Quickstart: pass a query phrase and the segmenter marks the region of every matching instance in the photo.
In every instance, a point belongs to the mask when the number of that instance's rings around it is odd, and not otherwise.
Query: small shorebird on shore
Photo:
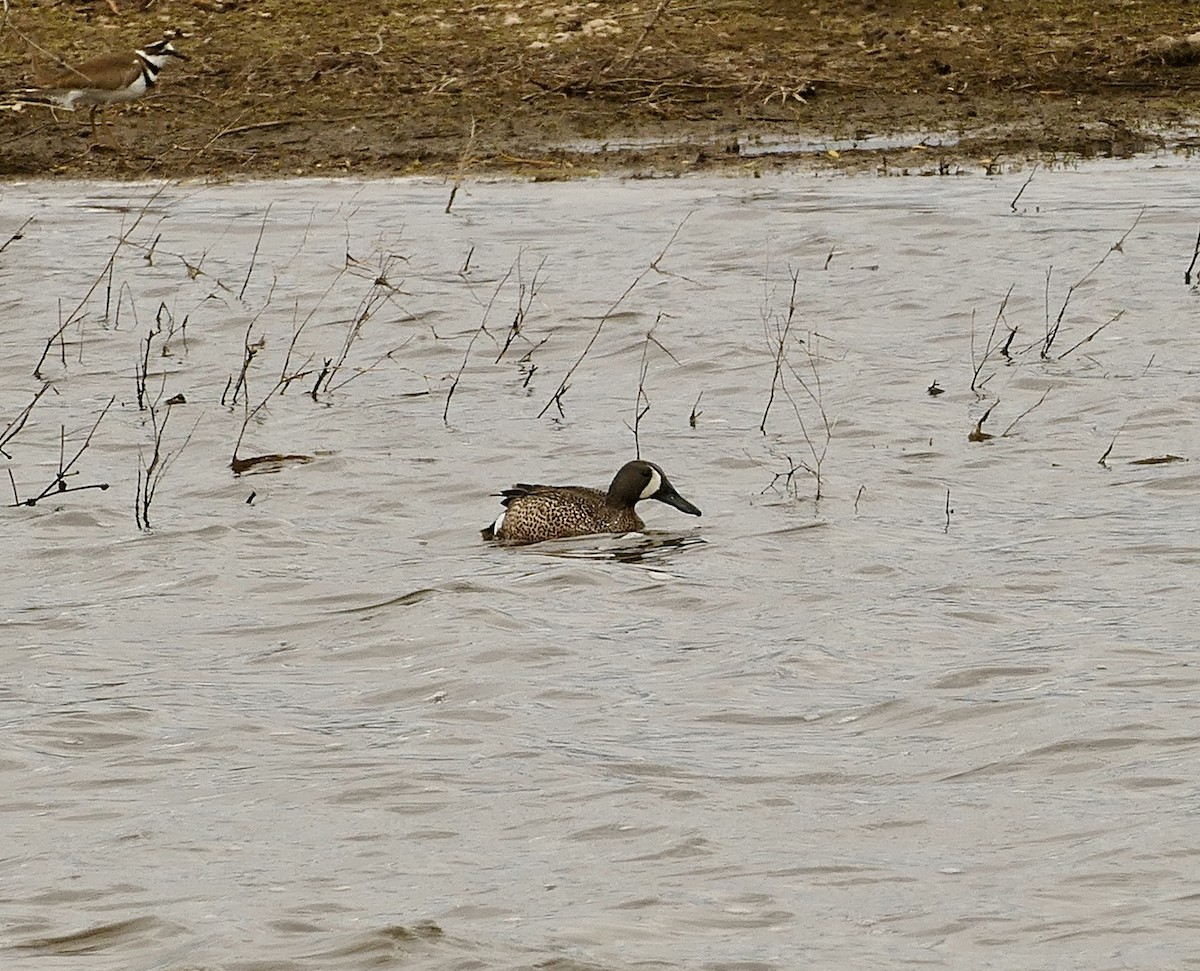
[[[105,105],[133,100],[142,96],[153,86],[165,64],[172,58],[188,60],[169,40],[164,39],[133,50],[100,55],[44,78],[37,86],[7,91],[2,98],[11,105],[40,105],[74,111],[80,105],[90,106],[90,121],[92,136],[96,136],[96,111]]]

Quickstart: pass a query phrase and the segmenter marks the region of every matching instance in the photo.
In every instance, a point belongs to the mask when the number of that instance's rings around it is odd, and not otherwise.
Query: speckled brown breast
[[[644,531],[644,523],[632,508],[617,508],[608,503],[606,492],[585,487],[562,487],[519,484],[513,488],[504,491],[506,510],[501,528],[493,538],[512,543],[532,543],[550,539],[609,532]]]

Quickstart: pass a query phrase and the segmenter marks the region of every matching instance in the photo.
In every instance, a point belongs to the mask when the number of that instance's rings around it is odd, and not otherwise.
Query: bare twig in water
[[[266,345],[265,336],[252,344],[250,338],[251,332],[257,317],[248,324],[242,341],[243,351],[242,363],[236,380],[233,385],[232,394],[229,398],[228,403],[230,407],[236,406],[238,399],[247,383],[249,369],[258,353],[262,351]],[[226,397],[223,393],[222,404],[226,404]]]
[[[634,418],[632,428],[635,444],[635,458],[640,459],[640,423],[642,419],[650,410],[650,402],[645,391],[645,380],[647,376],[649,367],[648,352],[652,337],[653,327],[646,335],[643,344],[638,383],[634,406]],[[656,320],[655,327],[661,319],[661,312]]]
[[[67,484],[67,477],[79,474],[72,469],[89,446],[99,425],[110,409],[115,400],[114,395],[100,412],[84,441],[69,461],[65,459],[65,427],[60,427],[60,453],[57,473],[51,482],[36,496],[22,500],[18,498],[14,482],[14,505],[34,506],[40,501],[48,496],[93,489],[106,490],[110,487],[107,482],[73,486]]]
[[[1010,206],[1013,213],[1017,213],[1017,203],[1021,196],[1032,181],[1040,163],[1035,162],[1027,178],[1020,188],[1018,192],[1011,202]]]
[[[251,422],[267,405],[273,396],[287,385],[287,380],[281,377],[268,392],[252,409],[249,405],[248,393],[243,396],[244,418],[231,457],[230,467],[237,473],[245,466],[247,460],[240,459],[239,453],[243,440]]]
[[[502,288],[519,266],[520,253],[517,258],[509,268],[498,283],[484,309],[484,313],[479,326],[472,336],[464,352],[464,356],[448,392],[443,411],[443,422],[448,424],[448,412],[451,401],[466,368],[472,348],[480,336],[488,331],[486,325],[491,310]]]
[[[794,484],[794,479],[797,473],[803,469],[803,465],[795,463],[790,456],[784,456],[788,464],[788,468],[785,472],[775,473],[772,480],[760,493],[761,495],[775,488],[775,484],[780,478],[784,478],[784,495],[795,495],[798,490]]]
[[[354,345],[360,336],[367,322],[372,319],[380,306],[392,299],[397,288],[389,282],[388,274],[395,264],[404,258],[390,254],[383,262],[378,273],[373,280],[371,289],[360,302],[350,323],[341,348],[338,353],[331,361],[327,361],[322,380],[326,393],[334,390],[333,382],[344,365]],[[314,389],[314,395],[321,385],[320,379]]]
[[[970,348],[973,370],[973,374],[970,387],[972,391],[977,392],[991,379],[991,375],[981,381],[980,376],[992,352],[995,348],[994,343],[996,332],[1002,320],[1013,289],[1011,284],[999,306],[988,336],[982,355],[976,363],[975,356],[975,344],[974,311],[972,315],[972,322]],[[1008,358],[1007,350],[1016,329],[1013,329],[1001,352]]]
[[[999,353],[1011,362],[1012,358],[1010,351],[1011,345],[1017,334],[1018,330],[1018,326],[1011,326],[1008,336],[1003,345],[1000,349]]]
[[[689,424],[691,428],[696,428],[698,418],[702,416],[703,412],[698,410],[699,405],[703,394],[702,390],[698,395],[690,414],[689,419]]]
[[[948,532],[951,522],[951,517],[954,511],[951,505],[951,490],[947,487],[945,502],[945,523],[944,532]]]
[[[108,269],[104,310],[101,319],[106,325],[109,321],[109,317],[115,261],[109,260]],[[118,319],[115,326],[119,326],[119,320],[120,306],[118,301],[117,315]]]
[[[539,276],[547,259],[544,257],[538,265],[528,286],[523,282],[519,282],[518,289],[518,304],[505,341],[496,358],[494,363],[499,363],[515,339],[521,335],[522,328],[527,315],[537,294],[539,285]],[[517,266],[518,280],[520,277],[520,257],[518,256]]]
[[[198,419],[179,447],[172,453],[164,452],[163,441],[174,398],[165,403],[167,410],[160,423],[158,418],[159,408],[157,401],[148,405],[153,437],[153,447],[150,461],[146,463],[139,447],[137,491],[134,502],[135,520],[139,529],[146,531],[151,530],[150,507],[163,477],[170,466],[188,445],[199,423]]]
[[[113,263],[123,246],[127,245],[129,235],[136,229],[146,215],[154,201],[165,191],[169,183],[165,182],[155,190],[143,205],[130,227],[122,232],[104,266],[73,310],[65,319],[61,319],[57,329],[47,340],[42,353],[33,371],[33,376],[42,381],[41,368],[55,342],[61,341],[66,330],[74,323],[82,317],[84,308],[102,281],[109,277]]]
[[[1057,359],[1061,360],[1084,344],[1089,342],[1107,327],[1120,319],[1124,315],[1125,311],[1124,308],[1107,321],[1061,354]]]
[[[1116,441],[1119,435],[1123,430],[1128,420],[1122,423],[1114,434],[1109,445],[1098,460],[1098,464],[1108,469],[1107,460],[1113,449]]]
[[[260,226],[260,230],[252,253],[251,261],[241,288],[238,295],[239,301],[243,298],[250,279],[253,272],[264,233],[266,224],[273,201],[268,203]]]
[[[24,231],[34,220],[34,216],[29,216],[10,237],[7,241],[0,245],[0,253],[2,253],[10,244],[23,238]]]
[[[1018,415],[1005,429],[1001,434],[1001,437],[1006,437],[1015,427],[1020,421],[1043,403],[1050,392],[1051,387],[1047,387],[1037,402]]]
[[[1200,257],[1200,230],[1198,233],[1194,248],[1192,259],[1185,273],[1185,285],[1191,285],[1192,281],[1192,274],[1197,262]],[[4,247],[0,247],[1,252]]]
[[[1048,325],[1040,356],[1044,359],[1049,357],[1051,348],[1056,338],[1069,303],[1074,292],[1085,282],[1101,268],[1113,252],[1123,252],[1123,244],[1136,227],[1146,211],[1144,206],[1132,224],[1115,244],[1075,283],[1068,290],[1053,326]]]
[[[144,350],[135,369],[135,379],[137,403],[139,411],[144,411],[146,407],[146,390],[148,375],[148,366],[151,346],[154,333],[150,332],[144,342]]]
[[[796,309],[796,293],[798,285],[798,270],[792,269],[790,273],[791,283],[788,312],[782,326],[776,334],[774,365],[774,369],[768,398],[760,425],[760,433],[766,435],[766,425],[771,407],[775,399],[777,387],[781,379],[783,364],[785,358],[788,338]]]
[[[832,439],[833,424],[824,406],[818,355],[813,334],[804,348],[810,373],[808,379],[798,371],[787,357],[789,335],[796,316],[796,295],[798,283],[798,271],[790,270],[791,283],[788,311],[782,321],[776,321],[774,335],[767,334],[775,349],[775,364],[768,401],[760,425],[760,432],[765,435],[769,412],[777,393],[781,393],[791,406],[809,451],[809,460],[797,463],[787,456],[789,468],[785,476],[785,485],[794,496],[798,494],[794,481],[795,471],[802,469],[812,476],[816,485],[815,501],[823,497],[822,465]],[[818,411],[823,433],[815,439],[788,382],[788,376],[797,383]],[[770,316],[764,315],[764,325]]]
[[[691,215],[690,211],[678,225],[661,251],[602,315],[593,333],[574,363],[570,366],[554,392],[536,417],[541,418],[554,404],[562,415],[562,399],[569,387],[570,379],[587,355],[598,338],[606,323],[617,309],[651,272],[663,272],[659,266]]]
[[[0,434],[0,454],[7,459],[12,459],[11,455],[5,451],[5,447],[23,428],[33,408],[51,386],[48,381],[35,393],[29,402],[8,424]]]
[[[811,462],[800,462],[801,466],[813,477],[816,487],[814,499],[819,501],[823,496],[823,485],[822,466],[831,441],[834,424],[830,419],[824,405],[816,345],[811,342],[806,348],[806,358],[811,372],[812,386],[799,374],[789,361],[785,362],[789,372],[800,385],[817,410],[820,417],[823,434],[818,443],[811,435],[802,413],[786,381],[781,384],[784,393],[792,407],[811,457]]]
[[[475,142],[477,128],[476,119],[472,117],[468,136],[459,160],[455,175],[455,180],[445,208],[445,214],[450,214],[455,198],[465,176],[466,171],[470,163]]]

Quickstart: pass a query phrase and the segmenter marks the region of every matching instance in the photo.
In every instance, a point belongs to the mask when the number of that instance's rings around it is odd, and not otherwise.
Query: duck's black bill
[[[685,499],[672,489],[667,490],[660,490],[653,498],[663,502],[689,515],[702,516],[701,510]]]

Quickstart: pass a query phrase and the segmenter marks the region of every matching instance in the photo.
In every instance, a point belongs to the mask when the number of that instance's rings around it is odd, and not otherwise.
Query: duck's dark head
[[[654,499],[665,503],[689,515],[701,516],[701,511],[677,492],[661,468],[652,462],[637,460],[628,463],[617,472],[608,491],[609,502],[614,505],[632,508],[636,503],[644,499]]]

